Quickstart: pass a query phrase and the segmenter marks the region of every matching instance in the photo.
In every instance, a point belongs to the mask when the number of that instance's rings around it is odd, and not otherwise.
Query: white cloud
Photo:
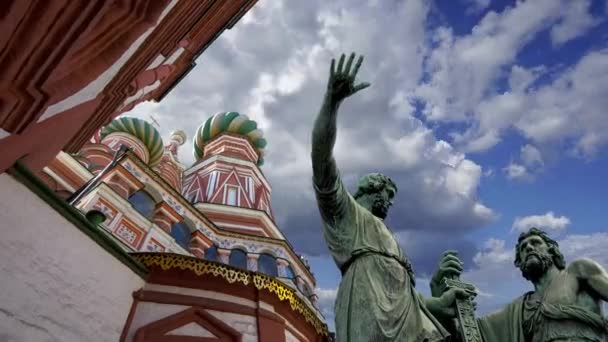
[[[515,163],[511,162],[508,166],[503,169],[509,179],[525,180],[529,179],[530,176],[525,166]]]
[[[527,181],[532,181],[535,177],[537,175],[542,172],[544,164],[541,152],[534,146],[527,143],[526,145],[522,146],[520,150],[519,160],[510,162],[503,170],[505,173],[508,179],[512,180]]]
[[[467,12],[473,13],[477,13],[485,9],[490,5],[491,1],[489,0],[467,0],[465,1],[469,6]]]
[[[318,297],[317,305],[320,311],[325,318],[326,322],[329,326],[330,330],[335,330],[334,324],[335,316],[334,309],[338,288],[316,288],[315,291]]]
[[[592,158],[600,148],[608,143],[608,122],[604,118],[604,110],[608,105],[608,50],[599,50],[587,54],[577,64],[554,77],[552,81],[541,86],[530,86],[544,71],[522,69],[518,67],[511,70],[511,90],[485,98],[475,109],[476,124],[464,133],[457,135],[456,143],[472,151],[476,151],[488,149],[500,141],[499,137],[505,130],[514,128],[533,144],[535,149],[564,149],[563,143],[569,143],[566,147],[570,154],[581,157]],[[522,159],[531,155],[526,151],[522,150]]]
[[[560,249],[568,262],[581,258],[590,258],[598,262],[606,268],[608,268],[608,233],[604,232],[598,232],[586,235],[580,234],[566,236],[565,238],[559,241]]]
[[[425,63],[425,70],[428,74],[415,90],[408,94],[409,101],[420,100],[424,107],[424,114],[428,120],[443,122],[459,121],[469,124],[469,128],[462,132],[451,132],[456,149],[467,152],[477,152],[486,151],[501,142],[505,131],[514,128],[542,150],[546,145],[558,150],[560,141],[568,144],[570,154],[587,158],[593,157],[601,146],[608,142],[607,120],[600,120],[608,98],[608,58],[605,50],[592,52],[583,57],[574,68],[563,69],[549,68],[542,65],[526,68],[515,64],[517,55],[540,33],[549,28],[552,41],[558,45],[581,36],[600,21],[589,13],[591,1],[541,0],[517,2],[499,13],[490,10],[473,29],[470,34],[456,37],[450,28],[440,27],[432,32],[431,43]],[[507,79],[508,88],[501,91],[496,82]],[[546,76],[543,80],[544,85],[535,84],[541,76]],[[532,175],[536,170],[529,170]]]
[[[522,147],[520,152],[521,154],[521,159],[523,163],[529,167],[535,167],[544,165],[543,160],[541,153],[537,148],[529,144],[527,144]]]
[[[533,227],[542,229],[552,234],[558,234],[564,231],[571,222],[569,218],[565,216],[556,216],[552,210],[542,215],[533,215],[522,217],[516,217],[512,226],[512,231],[523,232]]]
[[[553,26],[550,32],[552,43],[555,45],[560,45],[583,34],[598,23],[599,21],[593,17],[589,11],[591,6],[591,0],[578,0],[576,1],[567,1],[567,7],[563,8],[564,15],[560,22]]]
[[[492,89],[493,83],[500,75],[502,67],[513,62],[519,50],[527,44],[538,33],[560,17],[561,1],[549,0],[519,2],[513,7],[507,7],[501,14],[490,10],[473,29],[471,34],[456,38],[450,29],[442,27],[434,31],[433,42],[437,47],[431,50],[425,63],[425,67],[430,77],[416,88],[412,97],[424,101],[424,115],[431,120],[449,121],[456,120],[468,120],[475,111],[476,106],[483,100],[487,92]]]

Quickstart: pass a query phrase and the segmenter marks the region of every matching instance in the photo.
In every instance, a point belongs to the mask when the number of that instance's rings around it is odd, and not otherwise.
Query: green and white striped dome
[[[257,123],[246,116],[237,112],[221,112],[207,119],[196,131],[193,145],[194,149],[194,155],[197,161],[204,157],[204,147],[209,141],[223,132],[227,132],[243,136],[249,140],[259,154],[258,165],[263,165],[263,159],[264,149],[267,143],[263,136],[263,132],[257,128]]]
[[[153,167],[159,164],[163,155],[163,144],[162,139],[158,131],[149,123],[140,119],[132,117],[123,117],[116,119],[102,129],[100,135],[101,139],[103,139],[110,134],[119,132],[131,135],[140,140],[147,148],[149,155],[149,166]]]

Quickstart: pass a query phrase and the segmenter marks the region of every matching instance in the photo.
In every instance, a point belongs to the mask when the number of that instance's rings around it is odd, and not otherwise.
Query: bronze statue
[[[608,274],[602,266],[590,259],[582,259],[576,260],[567,265],[557,243],[540,229],[533,228],[519,236],[514,263],[521,271],[523,276],[533,284],[534,290],[523,295],[500,311],[478,319],[478,323],[484,342],[601,342],[608,341],[608,322],[602,313],[602,301],[608,301]],[[443,258],[431,282],[432,295],[440,295],[440,284],[444,278],[453,275],[459,275],[461,262],[453,253],[446,253]]]
[[[342,182],[333,155],[333,149],[336,139],[336,122],[339,107],[343,100],[368,86],[368,82],[355,85],[355,78],[364,58],[361,56],[353,67],[354,53],[346,60],[343,54],[336,67],[334,59],[331,63],[329,80],[321,109],[316,119],[312,136],[312,150],[313,182],[319,208],[324,224],[324,237],[335,262],[343,274],[335,305],[336,333],[337,341],[383,341],[426,342],[449,341],[449,335],[436,318],[455,318],[454,302],[457,297],[467,297],[467,292],[461,289],[449,289],[439,297],[424,298],[414,289],[414,275],[410,264],[393,235],[385,225],[384,220],[397,192],[397,185],[387,176],[375,173],[363,177],[359,182],[357,192],[352,197]]]

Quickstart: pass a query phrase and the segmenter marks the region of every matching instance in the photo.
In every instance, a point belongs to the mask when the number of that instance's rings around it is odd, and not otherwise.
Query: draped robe
[[[507,305],[504,309],[478,319],[478,323],[484,342],[533,342],[566,341],[606,342],[608,327],[605,319],[599,315],[576,305],[553,304],[545,301],[538,301],[528,300],[530,292]],[[530,310],[530,321],[524,321],[524,310]],[[531,336],[526,340],[525,335]]]
[[[413,276],[402,264],[407,262],[403,253],[397,242],[382,220],[357,203],[345,188],[338,176],[334,183],[322,190],[314,186],[320,211],[324,222],[324,236],[335,263],[341,268],[348,263],[338,290],[335,306],[336,337],[338,342],[380,342],[384,341],[407,342],[432,342],[449,341],[449,334],[428,311],[414,287]],[[356,258],[352,263],[348,262],[352,255],[361,252],[366,252],[364,256]]]

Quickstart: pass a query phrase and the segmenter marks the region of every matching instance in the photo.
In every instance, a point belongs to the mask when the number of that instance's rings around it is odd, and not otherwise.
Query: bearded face
[[[388,213],[389,208],[392,206],[395,193],[394,188],[388,186],[375,193],[369,195],[372,202],[371,211],[373,215],[382,219],[385,219]]]
[[[524,278],[530,281],[534,282],[541,278],[549,269],[553,264],[553,256],[549,253],[530,253],[524,262],[522,262],[520,269]]]
[[[549,269],[554,263],[550,247],[545,243],[543,239],[538,236],[531,236],[522,241],[519,251],[520,263],[519,267],[522,273],[523,277],[530,281],[534,282],[541,278]]]

